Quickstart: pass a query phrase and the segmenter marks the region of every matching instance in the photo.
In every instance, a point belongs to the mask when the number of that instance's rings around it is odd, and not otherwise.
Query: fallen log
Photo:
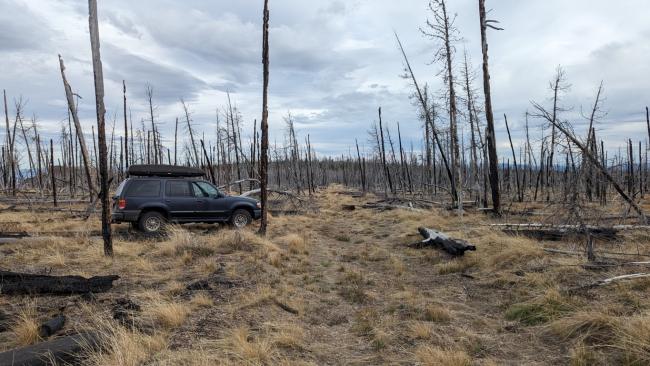
[[[451,238],[441,232],[431,229],[423,227],[419,227],[418,230],[424,239],[422,241],[412,244],[411,246],[419,248],[427,246],[432,246],[445,251],[454,256],[463,256],[465,251],[476,251],[476,246],[470,244],[463,240]]]
[[[41,275],[4,271],[0,271],[0,293],[5,294],[49,294],[64,295],[95,292],[104,292],[112,288],[113,282],[120,277],[116,275],[100,276],[96,276],[89,278],[85,278],[81,276],[57,276]]]
[[[82,332],[77,334],[59,338],[29,346],[15,349],[0,353],[0,366],[43,366],[55,364],[63,364],[78,363],[85,352],[95,350],[99,348],[99,338],[95,333],[89,332]]]
[[[63,328],[66,319],[64,315],[61,314],[47,321],[40,325],[39,330],[39,337],[43,339],[50,337]]]
[[[588,284],[570,288],[564,290],[568,293],[572,293],[585,290],[592,289],[598,287],[607,285],[616,282],[641,278],[645,278],[650,277],[650,273],[637,273],[631,274],[617,276],[601,280]]]
[[[618,237],[618,232],[623,227],[607,227],[588,225],[554,225],[530,223],[528,224],[491,224],[490,227],[498,227],[505,233],[512,235],[521,235],[539,240],[558,241],[573,235],[589,235],[602,240],[616,240]]]

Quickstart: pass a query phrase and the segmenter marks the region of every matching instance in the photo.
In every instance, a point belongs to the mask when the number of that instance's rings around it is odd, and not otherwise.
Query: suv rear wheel
[[[156,211],[149,211],[141,215],[138,221],[138,226],[141,231],[147,234],[157,234],[162,232],[165,222],[165,217],[160,213]]]
[[[233,213],[230,220],[230,224],[234,227],[238,229],[242,228],[246,226],[251,222],[252,222],[252,217],[249,211],[248,211],[244,209],[238,209],[233,212]]]

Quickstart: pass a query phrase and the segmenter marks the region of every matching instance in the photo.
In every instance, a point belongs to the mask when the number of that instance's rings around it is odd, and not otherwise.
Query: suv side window
[[[196,196],[211,197],[216,197],[220,194],[219,193],[218,189],[211,184],[206,182],[200,181],[196,181],[198,182],[193,182],[193,187],[196,186],[196,188],[194,188],[195,192]],[[201,193],[200,194],[196,194],[197,193]]]
[[[125,197],[158,197],[160,194],[160,180],[132,180],[128,186],[125,193]]]
[[[209,196],[198,184],[198,182],[192,182],[191,185],[191,187],[194,197],[209,197]]]
[[[171,197],[192,197],[192,193],[191,193],[188,181],[180,180],[168,180],[166,183],[166,196]]]

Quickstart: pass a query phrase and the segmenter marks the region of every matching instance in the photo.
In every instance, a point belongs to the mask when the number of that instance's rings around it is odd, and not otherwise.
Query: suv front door
[[[220,193],[216,187],[209,183],[204,181],[197,181],[192,183],[195,194],[201,194],[206,199],[205,212],[201,215],[213,220],[224,220],[228,218],[229,212],[229,207],[223,198],[224,196]]]
[[[196,197],[193,194],[190,185],[190,181],[178,179],[180,180],[167,180],[165,186],[165,203],[169,208],[171,221],[192,221],[200,211],[204,210],[205,199]]]

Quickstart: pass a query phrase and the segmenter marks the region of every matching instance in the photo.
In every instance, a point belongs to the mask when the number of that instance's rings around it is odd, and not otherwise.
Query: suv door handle
[[[202,200],[198,200],[195,202],[199,203],[203,203],[206,201]]]
[[[166,203],[170,203],[173,201],[169,199],[166,199],[165,201]]]

